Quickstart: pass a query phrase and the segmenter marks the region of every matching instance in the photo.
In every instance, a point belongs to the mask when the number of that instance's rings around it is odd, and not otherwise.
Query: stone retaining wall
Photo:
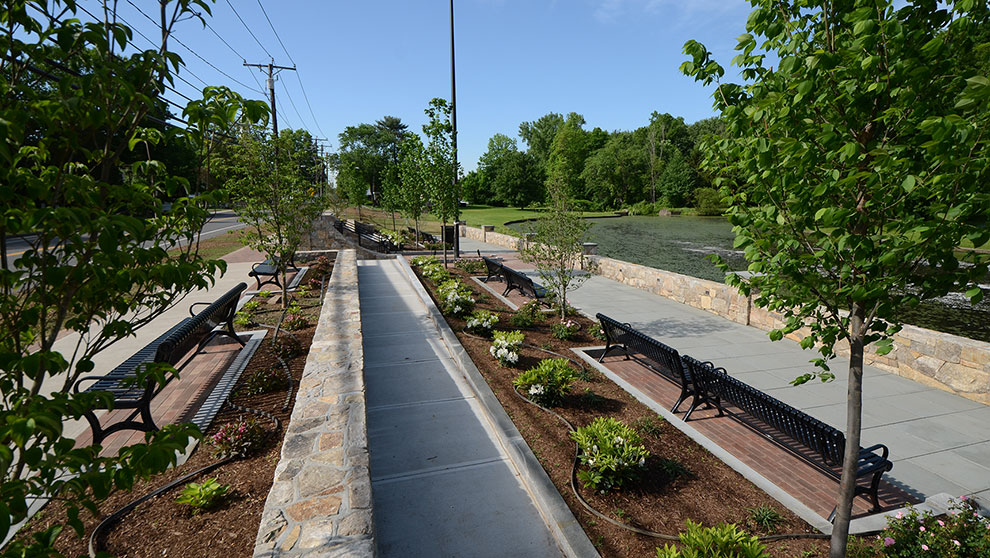
[[[362,340],[356,256],[354,250],[343,250],[338,253],[322,310],[304,370],[289,423],[284,426],[286,432],[273,486],[266,501],[254,553],[255,558],[338,556],[375,556],[375,549],[368,448]]]
[[[990,404],[990,343],[979,341],[908,325],[894,337],[894,350],[886,356],[878,355],[869,347],[866,353],[867,363],[898,375],[986,404]],[[715,314],[741,324],[749,325],[767,331],[784,326],[780,315],[754,306],[749,298],[739,294],[737,290],[727,285],[609,258],[592,256],[597,265],[597,274]],[[522,243],[522,239],[491,232],[486,233],[479,228],[463,227],[465,236],[513,249]],[[848,356],[848,344],[839,343],[836,348],[838,354]],[[799,341],[806,332],[798,331],[787,336]]]

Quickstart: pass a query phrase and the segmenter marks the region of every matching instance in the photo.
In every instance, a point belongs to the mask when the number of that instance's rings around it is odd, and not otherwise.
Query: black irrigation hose
[[[646,536],[668,541],[679,542],[681,537],[675,535],[670,535],[639,528],[613,519],[595,509],[580,495],[576,487],[577,472],[580,461],[580,451],[575,443],[575,455],[572,466],[569,482],[572,493],[580,504],[589,512],[600,519],[622,529]],[[764,542],[797,539],[829,539],[830,535],[819,533],[787,533],[783,534],[759,536],[757,540]],[[556,417],[564,423],[572,433],[577,430],[566,418],[552,410],[542,406],[534,402],[513,389],[513,393],[524,401]],[[583,363],[561,354],[529,344],[523,344],[523,346],[545,352],[568,360],[580,366],[582,372],[587,370]],[[871,536],[879,531],[859,534],[856,536]],[[480,339],[486,338],[463,332],[469,336]]]
[[[187,482],[192,479],[209,472],[236,459],[237,455],[231,455],[179,478],[137,499],[130,502],[107,517],[96,526],[90,536],[88,543],[89,558],[97,558],[96,540],[103,530],[112,526],[120,521],[131,511],[142,503],[169,491],[179,485]],[[278,418],[272,414],[262,410],[245,407],[232,402],[228,399],[226,403],[238,410],[259,415],[271,419],[274,423],[276,433],[281,429],[281,424]]]
[[[96,540],[103,529],[113,526],[137,506],[190,480],[211,471],[236,459],[239,456],[229,456],[219,461],[192,472],[161,487],[127,504],[113,513],[98,524],[89,537],[88,550],[90,558],[96,558],[97,554],[96,545]],[[242,406],[228,399],[225,403],[237,410],[258,415],[271,420],[275,427],[274,433],[280,431],[282,427],[279,419],[273,414],[263,410]],[[282,366],[290,385],[289,386],[282,411],[286,411],[291,403],[294,382],[288,365],[282,357],[272,353]],[[275,332],[272,342],[277,338],[281,324],[286,312],[283,311],[278,324],[274,326]],[[283,331],[294,339],[298,342],[297,338],[288,331]],[[263,324],[258,324],[270,328],[274,327]]]

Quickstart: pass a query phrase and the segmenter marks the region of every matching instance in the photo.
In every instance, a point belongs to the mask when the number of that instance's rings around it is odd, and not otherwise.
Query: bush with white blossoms
[[[460,281],[456,279],[451,279],[440,284],[437,290],[442,309],[446,313],[459,317],[471,311],[474,307],[475,301],[472,296],[473,292],[465,285]]]
[[[489,311],[479,309],[469,316],[466,322],[466,329],[475,333],[486,336],[490,335],[493,327],[498,323],[499,319],[498,315]]]
[[[444,267],[442,263],[435,258],[427,256],[418,256],[411,259],[411,265],[419,267],[422,274],[433,283],[438,285],[450,280],[450,274]]]
[[[495,331],[493,334],[493,343],[489,350],[490,354],[494,357],[504,366],[514,366],[519,361],[519,354],[524,338],[524,334],[518,330],[513,332],[501,331]]]
[[[585,487],[603,492],[615,488],[619,488],[626,483],[636,479],[645,467],[646,460],[651,455],[643,444],[642,439],[634,429],[611,417],[599,417],[589,425],[580,428],[570,433],[571,438],[578,444],[580,461],[584,467],[577,474]]]
[[[568,393],[577,376],[575,370],[569,365],[569,361],[564,358],[542,359],[537,366],[519,374],[514,381],[514,385],[521,390],[533,401],[541,406],[548,407],[559,405],[562,401],[564,395]]]

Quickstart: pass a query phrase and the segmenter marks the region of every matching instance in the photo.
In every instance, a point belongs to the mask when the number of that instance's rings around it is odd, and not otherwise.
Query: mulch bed
[[[637,428],[652,456],[640,482],[623,490],[601,494],[577,485],[581,496],[598,511],[615,520],[650,531],[673,535],[683,530],[687,519],[707,525],[734,523],[753,534],[818,533],[813,528],[592,367],[586,367],[562,406],[553,409],[577,427],[585,426],[600,416],[610,416]],[[547,351],[577,359],[570,348],[605,344],[587,333],[594,322],[581,316],[569,317],[582,325],[574,339],[563,341],[552,336],[549,325],[560,317],[547,314],[542,322],[524,330],[525,345],[516,368],[501,367],[489,353],[490,341],[464,331],[465,320],[446,315],[447,321],[602,556],[655,556],[655,548],[669,543],[617,527],[590,514],[573,495],[569,485],[576,444],[569,438],[567,427],[560,420],[520,398],[511,382],[519,372],[535,366],[541,359],[555,357]],[[771,557],[803,557],[828,555],[827,539],[792,539],[767,543]],[[465,272],[450,266],[449,271],[476,292],[477,307],[499,314],[498,330],[515,330],[509,321],[513,311],[479,287]],[[751,510],[761,506],[773,507],[782,517],[770,533],[754,524]],[[688,471],[684,475],[670,476],[671,459]],[[423,276],[419,277],[435,299],[435,286]]]
[[[270,331],[242,374],[232,398],[238,405],[271,413],[281,422],[281,428],[276,430],[273,422],[267,418],[257,417],[269,435],[261,448],[250,456],[234,460],[186,482],[200,483],[212,478],[231,487],[224,502],[214,509],[197,513],[188,505],[175,502],[184,483],[139,505],[98,539],[98,549],[119,557],[146,558],[172,556],[193,556],[205,558],[251,557],[264,505],[273,481],[275,468],[279,460],[283,434],[294,404],[294,391],[286,409],[287,389],[256,395],[238,395],[237,391],[252,372],[281,366],[270,350],[272,335]],[[65,529],[55,547],[65,556],[86,556],[89,535],[102,519],[131,502],[187,474],[219,461],[208,439],[222,424],[256,416],[225,405],[193,453],[183,465],[147,480],[136,482],[132,491],[115,493],[100,505],[101,517],[93,517],[85,511],[81,514],[85,527],[85,539],[78,538],[71,529]],[[295,387],[301,377],[320,311],[317,292],[300,302],[311,326],[288,333],[298,339],[303,352],[287,361]],[[55,500],[32,519],[30,523],[17,537],[26,537],[55,523],[65,523],[65,506]],[[263,304],[256,315],[259,322],[274,324],[280,313],[280,306]],[[236,328],[243,331],[259,328],[246,326]],[[279,338],[288,336],[283,330]]]

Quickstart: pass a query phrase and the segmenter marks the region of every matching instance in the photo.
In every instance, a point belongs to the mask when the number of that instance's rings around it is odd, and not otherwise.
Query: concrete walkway
[[[796,377],[814,369],[808,361],[818,353],[802,350],[798,344],[788,339],[772,343],[765,332],[624,284],[594,275],[569,297],[570,304],[592,316],[599,312],[625,322],[693,357],[714,362],[736,377],[837,428],[845,428],[845,419],[848,360],[839,357],[830,365],[837,378],[829,383],[816,382],[796,387],[788,384]],[[881,442],[889,446],[894,468],[885,478],[921,499],[941,493],[975,497],[986,509],[990,506],[990,407],[868,366],[864,374],[863,447]],[[461,254],[490,253],[511,256],[511,250],[461,237]]]
[[[364,349],[369,451],[377,543],[381,556],[423,557],[428,556],[517,556],[550,557],[564,554],[532,493],[507,449],[481,397],[474,391],[457,359],[453,358],[429,312],[398,260],[367,261],[359,262],[359,288]]]

